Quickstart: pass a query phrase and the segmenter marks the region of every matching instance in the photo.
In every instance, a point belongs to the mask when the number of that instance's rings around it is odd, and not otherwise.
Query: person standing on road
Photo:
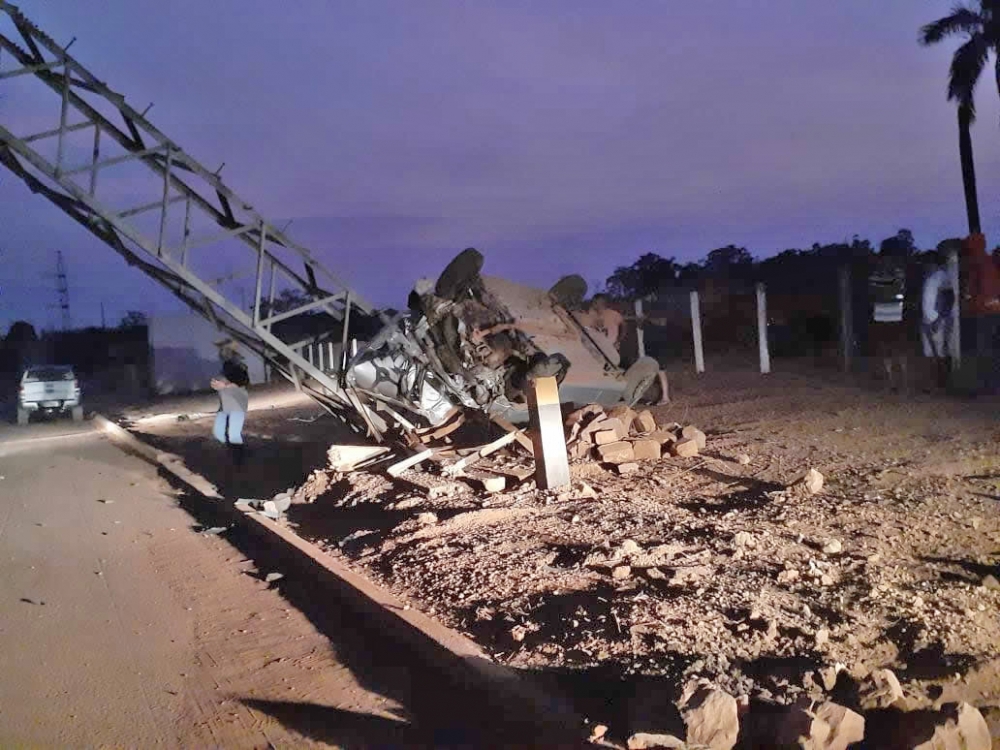
[[[242,431],[248,406],[249,396],[248,392],[249,380],[248,370],[233,341],[229,340],[220,343],[220,356],[222,360],[222,376],[212,379],[211,386],[219,395],[220,405],[213,427],[213,435],[217,441],[228,446],[232,452],[235,464],[241,465],[244,458],[244,446]]]

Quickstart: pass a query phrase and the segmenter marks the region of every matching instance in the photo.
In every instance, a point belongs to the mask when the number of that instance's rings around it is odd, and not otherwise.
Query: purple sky
[[[76,0],[72,3],[19,0],[22,10],[52,36],[64,42],[76,35],[75,56],[140,109],[153,100],[152,122],[210,167],[226,161],[227,182],[274,221],[295,218],[291,233],[377,304],[400,306],[416,277],[435,274],[461,248],[473,245],[487,253],[487,271],[546,286],[564,273],[579,272],[594,284],[648,250],[690,261],[728,242],[747,246],[757,256],[861,234],[876,241],[906,225],[924,247],[965,231],[954,109],[943,99],[950,45],[929,51],[916,44],[918,26],[947,12],[952,0],[837,0],[729,0],[713,3],[566,1],[441,2],[297,0],[294,4],[245,0]],[[0,170],[0,331],[21,316],[43,327],[54,323],[53,251],[66,251],[75,323],[99,323],[102,299],[111,321],[128,309],[169,310],[174,301],[14,178]],[[974,131],[984,227],[991,241],[1000,240],[994,197],[1000,189],[1000,102],[987,72],[979,94],[979,121]],[[19,116],[0,100],[0,122]]]

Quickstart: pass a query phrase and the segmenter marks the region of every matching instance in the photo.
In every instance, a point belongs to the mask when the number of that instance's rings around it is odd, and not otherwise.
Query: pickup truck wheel
[[[624,402],[630,407],[638,403],[655,380],[660,369],[659,362],[649,357],[643,357],[634,363],[625,373],[625,387],[621,397]]]
[[[27,425],[29,421],[29,412],[22,408],[17,408],[17,425]]]
[[[484,256],[473,248],[467,248],[460,253],[451,261],[438,278],[435,289],[436,296],[451,300],[456,300],[463,296],[476,282],[484,263]]]
[[[83,406],[77,406],[73,408],[71,413],[73,422],[79,422],[83,420],[84,415]]]

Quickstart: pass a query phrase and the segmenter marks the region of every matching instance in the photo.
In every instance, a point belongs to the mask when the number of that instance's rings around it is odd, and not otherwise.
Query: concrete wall
[[[152,316],[149,320],[149,339],[152,355],[153,389],[160,394],[178,393],[208,389],[211,378],[219,374],[221,367],[217,349],[214,343],[226,337],[206,320],[192,313]],[[265,370],[263,361],[258,355],[240,347],[248,367],[251,383],[257,384],[265,381]]]

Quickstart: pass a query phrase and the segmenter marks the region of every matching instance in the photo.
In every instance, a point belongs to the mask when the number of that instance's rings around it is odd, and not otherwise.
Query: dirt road
[[[233,528],[219,535],[203,535],[199,522],[211,526],[211,516],[191,517],[191,500],[179,495],[144,462],[125,455],[97,433],[74,425],[40,425],[21,430],[0,427],[0,692],[0,745],[237,747],[417,745],[438,746],[473,742],[475,715],[441,685],[441,678],[340,610],[336,602],[293,574],[269,585],[263,579],[276,563]]]

